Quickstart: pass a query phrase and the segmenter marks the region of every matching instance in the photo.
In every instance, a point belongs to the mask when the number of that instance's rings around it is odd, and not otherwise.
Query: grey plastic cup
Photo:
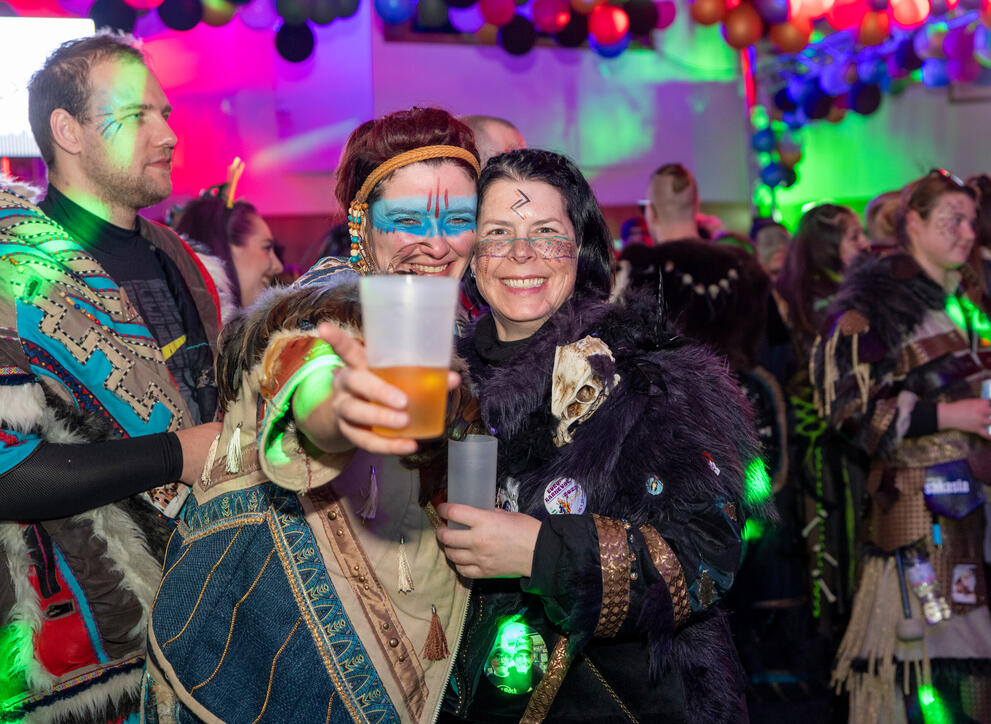
[[[497,438],[486,435],[469,435],[463,440],[448,440],[448,502],[464,504],[481,509],[491,510],[495,508],[497,471],[497,459],[498,443]],[[467,527],[450,521],[449,527],[463,530]]]

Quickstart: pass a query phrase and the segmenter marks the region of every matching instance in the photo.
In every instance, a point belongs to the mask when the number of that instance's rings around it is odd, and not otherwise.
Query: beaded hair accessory
[[[422,161],[439,158],[456,158],[467,162],[478,176],[481,171],[478,159],[468,150],[457,146],[447,145],[434,145],[417,148],[399,154],[382,163],[370,173],[351,202],[348,209],[348,226],[351,243],[349,262],[357,267],[362,274],[373,271],[372,266],[374,262],[365,245],[365,220],[368,207],[367,198],[378,183],[394,171],[404,166]]]
[[[228,175],[226,185],[225,194],[226,208],[232,209],[234,204],[236,188],[245,168],[245,164],[239,157],[235,157],[228,169]]]

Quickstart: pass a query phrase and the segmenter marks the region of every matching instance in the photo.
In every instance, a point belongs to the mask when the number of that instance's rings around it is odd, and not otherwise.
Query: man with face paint
[[[213,422],[217,395],[212,370],[219,324],[215,286],[188,247],[172,232],[137,215],[138,210],[165,199],[171,192],[171,160],[176,138],[168,126],[169,103],[140,51],[118,36],[100,34],[61,45],[32,79],[29,88],[29,120],[50,176],[46,199],[37,206],[0,185],[0,522],[0,583],[0,719],[9,710],[32,721],[136,721],[143,668],[147,618],[158,583],[166,542],[189,488],[184,485],[198,478],[220,425]]]

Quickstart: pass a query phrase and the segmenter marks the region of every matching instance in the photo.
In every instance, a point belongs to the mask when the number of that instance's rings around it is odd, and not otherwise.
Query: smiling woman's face
[[[420,162],[399,169],[381,184],[381,196],[370,205],[367,229],[368,243],[379,271],[389,273],[412,272],[417,274],[460,278],[464,271],[475,239],[476,190],[474,180],[462,166],[453,162],[430,164]]]
[[[490,183],[478,216],[478,240],[472,262],[478,288],[492,310],[499,339],[508,341],[526,338],[536,332],[572,294],[576,282],[578,249],[575,232],[563,198],[557,189],[543,182],[502,179]]]

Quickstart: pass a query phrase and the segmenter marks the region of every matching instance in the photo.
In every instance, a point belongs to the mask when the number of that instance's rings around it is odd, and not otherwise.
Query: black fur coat
[[[705,349],[669,336],[656,316],[657,303],[650,297],[629,299],[625,307],[587,300],[567,304],[509,358],[497,363],[488,352],[495,334],[491,317],[482,318],[459,344],[481,405],[483,423],[497,434],[500,444],[499,467],[500,495],[506,506],[542,519],[531,579],[476,581],[469,624],[455,667],[456,692],[444,707],[467,718],[488,721],[518,719],[530,696],[504,694],[485,672],[499,624],[516,615],[541,636],[550,650],[562,635],[568,636],[573,662],[548,716],[548,721],[628,721],[624,706],[641,721],[721,722],[746,720],[736,654],[721,614],[713,606],[731,584],[742,554],[741,531],[747,514],[761,514],[771,489],[762,471],[748,405],[720,359]],[[559,420],[550,412],[556,349],[590,336],[603,340],[611,352],[588,358],[595,375],[608,382],[609,394],[591,416],[571,427],[572,440],[559,446],[553,441]],[[603,606],[603,573],[594,514],[628,523],[629,609],[615,636],[594,636]],[[579,483],[586,499],[571,515],[550,515],[544,492],[562,477]],[[680,588],[657,570],[643,530],[655,530],[673,552],[684,580]]]

